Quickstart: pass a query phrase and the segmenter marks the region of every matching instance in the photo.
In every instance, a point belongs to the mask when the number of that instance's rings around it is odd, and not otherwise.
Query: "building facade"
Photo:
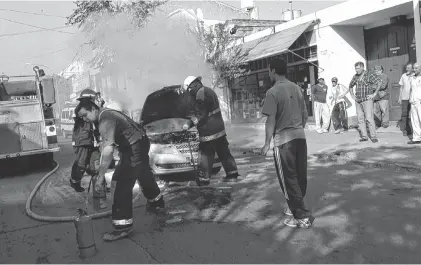
[[[282,56],[287,59],[289,67],[287,76],[302,87],[308,104],[311,110],[312,103],[308,88],[315,83],[319,77],[324,77],[328,86],[332,77],[337,77],[340,83],[347,86],[355,73],[354,64],[359,61],[364,62],[369,71],[376,64],[382,65],[389,78],[391,120],[399,120],[401,115],[399,106],[397,102],[400,87],[398,83],[406,63],[416,61],[416,48],[421,41],[421,31],[414,30],[420,27],[421,19],[419,13],[419,1],[407,0],[350,0],[336,5],[275,26],[274,31],[270,29],[249,35],[242,41],[237,41],[236,45],[241,45],[243,50],[249,50],[247,60],[251,72],[238,80],[249,80],[241,85],[237,85],[240,81],[230,80],[229,92],[231,96],[231,111],[239,114],[232,117],[233,121],[243,114],[243,118],[237,122],[258,122],[257,114],[261,108],[256,108],[252,111],[248,110],[244,100],[251,102],[261,101],[268,86],[264,76],[267,71],[267,61],[274,56]],[[351,124],[356,124],[356,111],[354,102],[348,94],[349,102],[347,112]],[[240,99],[237,95],[247,93],[251,90],[254,98],[250,100],[250,93]],[[304,46],[300,51],[296,46]],[[305,38],[305,43],[299,40]]]

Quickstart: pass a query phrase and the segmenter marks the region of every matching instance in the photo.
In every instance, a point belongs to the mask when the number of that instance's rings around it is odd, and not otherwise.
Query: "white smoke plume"
[[[162,10],[156,12],[144,28],[134,28],[130,20],[126,14],[102,19],[105,34],[102,38],[101,42],[115,51],[115,64],[107,69],[113,73],[122,75],[126,73],[128,82],[124,93],[113,88],[110,97],[121,104],[127,109],[135,109],[141,107],[148,94],[165,86],[181,84],[188,75],[202,76],[205,84],[210,85],[212,73],[203,56],[203,49],[199,44],[195,35],[186,27],[196,27],[196,21],[181,16],[168,18],[168,12]]]

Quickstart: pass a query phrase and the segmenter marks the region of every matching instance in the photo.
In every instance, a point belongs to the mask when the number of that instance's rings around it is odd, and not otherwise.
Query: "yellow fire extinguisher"
[[[76,230],[76,237],[80,256],[82,259],[94,257],[97,252],[96,244],[95,241],[92,221],[91,217],[86,213],[88,212],[81,209],[78,209],[78,214],[75,219],[74,222]]]

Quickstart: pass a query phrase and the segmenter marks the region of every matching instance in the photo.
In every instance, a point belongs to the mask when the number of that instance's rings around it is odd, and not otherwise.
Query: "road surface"
[[[135,209],[135,231],[131,237],[114,243],[103,243],[100,238],[102,233],[110,229],[109,219],[95,220],[96,241],[99,252],[95,259],[82,261],[90,263],[305,263],[419,263],[418,245],[421,241],[420,210],[421,199],[419,195],[421,184],[418,174],[386,168],[370,168],[354,165],[340,165],[310,161],[309,166],[309,190],[306,200],[317,219],[312,229],[297,230],[282,225],[285,200],[280,192],[271,157],[263,157],[248,153],[236,152],[235,156],[244,179],[232,186],[232,192],[213,192],[205,191],[201,194],[191,191],[167,196],[169,214],[165,224],[156,221],[156,217],[145,214],[143,207]],[[0,263],[79,263],[74,227],[72,223],[47,223],[34,221],[25,215],[24,208],[26,198],[39,179],[43,176],[43,172],[0,179],[1,194]],[[75,197],[65,188],[60,188],[63,192],[57,196],[44,193],[44,203],[39,197],[37,209],[58,215],[73,210],[66,201],[56,203],[65,196]],[[310,153],[357,136],[352,132],[342,135],[319,135],[307,132]],[[72,160],[72,150],[70,142],[61,140],[62,152],[55,157],[61,165],[62,175],[69,171]],[[67,185],[63,176],[56,176],[51,188],[54,192],[54,185]]]

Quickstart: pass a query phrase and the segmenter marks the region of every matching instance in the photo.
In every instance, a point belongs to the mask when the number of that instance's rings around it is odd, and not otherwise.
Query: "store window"
[[[267,91],[271,87],[268,71],[264,71],[264,72],[252,74],[247,76],[236,78],[231,83],[232,102],[231,103],[232,122],[237,123],[246,123],[261,122],[263,119],[261,112],[263,100]]]

